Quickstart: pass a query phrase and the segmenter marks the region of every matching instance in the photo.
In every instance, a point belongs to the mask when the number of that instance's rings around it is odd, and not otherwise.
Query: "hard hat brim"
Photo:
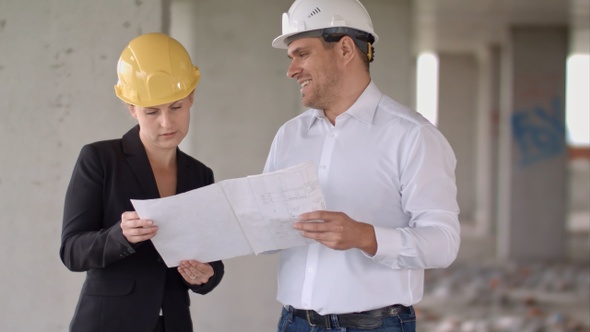
[[[294,33],[289,33],[281,35],[275,38],[272,42],[272,47],[274,48],[283,49],[287,49],[288,47],[288,43],[287,45],[286,39],[290,37],[298,34],[302,32],[292,32]]]

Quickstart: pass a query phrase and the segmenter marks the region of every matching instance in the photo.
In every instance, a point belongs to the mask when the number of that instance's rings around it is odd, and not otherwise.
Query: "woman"
[[[218,285],[224,273],[224,264],[220,261],[205,263],[192,260],[183,262],[176,268],[167,268],[150,240],[157,234],[158,227],[153,221],[141,219],[134,210],[129,199],[147,199],[165,197],[214,183],[213,170],[177,149],[189,128],[190,110],[194,100],[194,91],[200,76],[198,68],[193,65],[185,48],[177,41],[162,33],[143,34],[132,40],[122,53],[117,68],[119,81],[115,87],[116,95],[127,104],[127,108],[138,124],[121,138],[88,144],[82,148],[66,192],[60,256],[67,268],[73,271],[87,271],[86,277],[70,327],[70,331],[107,331],[112,332],[147,331],[192,331],[188,289],[200,294],[206,294]]]

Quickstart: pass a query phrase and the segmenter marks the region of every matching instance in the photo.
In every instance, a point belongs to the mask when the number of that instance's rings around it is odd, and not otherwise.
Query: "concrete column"
[[[454,150],[457,160],[456,172],[458,192],[458,202],[461,210],[460,219],[464,223],[466,231],[472,229],[476,206],[475,193],[475,180],[476,174],[475,165],[477,112],[478,80],[478,68],[476,56],[471,53],[439,53],[439,92],[438,127],[448,140]]]
[[[500,47],[496,45],[482,47],[478,52],[478,92],[476,136],[475,167],[475,200],[474,229],[475,235],[480,236],[495,234],[497,184],[497,173],[499,106]]]
[[[84,273],[69,272],[59,259],[59,250],[64,193],[81,146],[92,141],[121,137],[135,122],[123,104],[115,95],[113,87],[116,82],[116,65],[121,52],[130,39],[144,32],[161,31],[163,27],[164,3],[160,0],[125,1],[111,0],[100,1],[80,0],[0,0],[0,110],[2,117],[0,124],[0,204],[2,231],[0,235],[0,298],[0,331],[66,331],[78,300]]]
[[[363,2],[372,19],[375,31],[379,37],[379,41],[375,46],[375,60],[371,64],[371,77],[378,85],[382,92],[399,102],[410,107],[415,107],[415,59],[413,55],[414,41],[412,37],[414,0],[372,0]]]
[[[510,31],[510,42],[505,58],[503,77],[503,99],[501,119],[502,127],[500,146],[499,196],[498,253],[500,258],[519,261],[543,260],[559,260],[565,256],[567,189],[567,159],[565,135],[565,70],[567,51],[568,35],[566,27],[513,27]]]

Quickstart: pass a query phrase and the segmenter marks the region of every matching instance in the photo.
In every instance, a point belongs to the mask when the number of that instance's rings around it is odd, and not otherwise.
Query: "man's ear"
[[[347,36],[343,36],[339,43],[339,47],[338,52],[339,50],[340,55],[348,61],[356,56],[356,46],[354,42],[351,37]]]

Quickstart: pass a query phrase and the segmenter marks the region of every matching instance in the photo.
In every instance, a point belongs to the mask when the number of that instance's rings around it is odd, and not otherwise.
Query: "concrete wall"
[[[453,148],[457,159],[456,178],[458,192],[457,197],[461,208],[460,221],[474,222],[476,206],[475,183],[476,139],[464,139],[468,137],[476,138],[478,68],[475,56],[468,53],[460,54],[440,53],[439,58],[439,114],[438,127],[446,137]]]
[[[568,32],[565,26],[516,26],[510,29],[511,36],[510,55],[506,60],[512,73],[504,78],[505,95],[509,96],[502,112],[505,128],[500,149],[500,157],[503,161],[499,177],[499,195],[503,197],[499,201],[498,248],[500,257],[517,261],[549,259],[559,261],[565,258],[566,248],[567,186],[567,176],[568,154],[566,142],[565,115],[565,70],[568,48]]]
[[[267,1],[175,1],[147,0],[135,1],[45,0],[0,0],[0,224],[2,228],[0,235],[0,331],[65,331],[73,312],[84,274],[70,272],[61,263],[58,254],[64,193],[76,158],[82,145],[95,140],[119,137],[135,123],[113,92],[116,79],[115,67],[119,54],[129,40],[141,33],[156,31],[168,32],[185,44],[202,73],[202,80],[197,90],[190,135],[183,145],[185,150],[214,169],[217,180],[260,173],[271,141],[278,126],[301,111],[296,83],[285,76],[288,60],[284,51],[271,48],[270,42],[280,31],[280,16],[290,6],[291,0]],[[250,256],[226,260],[227,276],[217,290],[206,296],[193,295],[193,312],[196,331],[274,331],[280,308],[275,299],[275,278],[276,256]],[[411,104],[413,99],[413,63],[410,30],[410,1],[367,0],[367,10],[374,15],[375,28],[381,37],[372,71],[380,88],[401,102]]]

